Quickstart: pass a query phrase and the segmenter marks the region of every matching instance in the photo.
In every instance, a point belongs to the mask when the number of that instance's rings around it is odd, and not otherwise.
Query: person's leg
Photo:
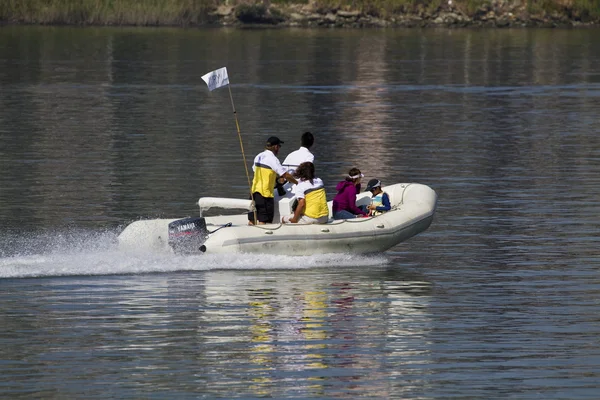
[[[269,210],[268,201],[270,199],[264,198],[260,193],[256,192],[252,194],[255,203],[256,213],[256,219],[255,224],[262,225],[269,222],[268,208]],[[250,213],[248,219],[253,219],[254,215],[250,218]],[[272,213],[269,220],[272,221]]]
[[[254,212],[256,211],[250,211],[248,213],[248,225],[254,225],[257,223],[256,218],[258,211]],[[256,210],[256,196],[258,193],[256,192],[254,193],[253,193],[251,198],[254,202],[254,204],[255,210]]]
[[[319,218],[312,218],[305,215],[302,215],[298,222],[298,224],[326,224],[328,221],[328,216],[324,216]]]
[[[333,217],[335,220],[344,219],[352,219],[357,217],[356,215],[346,210],[340,210],[336,212]]]
[[[298,224],[313,224],[317,222],[317,220],[313,218],[309,217],[305,215],[302,215],[298,221]]]
[[[263,215],[264,219],[260,219],[258,220],[264,223],[273,223],[274,213],[275,207],[274,202],[274,198],[263,198],[264,200],[264,206],[265,211]]]
[[[329,217],[330,216],[326,215],[319,218],[318,218],[316,223],[321,224],[325,224],[329,222]]]

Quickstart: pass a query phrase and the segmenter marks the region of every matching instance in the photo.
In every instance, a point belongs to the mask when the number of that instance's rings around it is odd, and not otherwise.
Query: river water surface
[[[0,27],[0,397],[14,399],[121,398],[231,398],[562,399],[596,399],[600,383],[600,205],[600,30],[210,30],[20,27]],[[417,182],[431,186],[439,195],[438,211],[429,230],[382,254],[371,256],[333,255],[306,257],[244,256],[183,256],[119,253],[115,239],[125,225],[139,218],[196,216],[199,196],[245,197],[249,190],[231,102],[235,107],[248,163],[262,148],[267,137],[275,134],[285,141],[280,158],[298,147],[302,131],[314,132],[317,173],[325,182],[330,200],[336,184],[354,166],[386,183]],[[209,92],[200,76],[225,65],[229,70],[231,97],[225,88]]]

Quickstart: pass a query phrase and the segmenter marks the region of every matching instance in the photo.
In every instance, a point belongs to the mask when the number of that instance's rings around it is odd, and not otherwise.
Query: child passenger
[[[368,182],[366,190],[371,192],[372,196],[371,204],[366,207],[369,211],[369,215],[374,216],[379,215],[390,210],[391,206],[388,194],[383,191],[381,187],[381,182],[377,179],[373,179]]]

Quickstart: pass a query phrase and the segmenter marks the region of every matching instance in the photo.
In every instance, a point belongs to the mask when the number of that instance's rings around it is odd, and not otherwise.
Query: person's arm
[[[298,182],[290,173],[286,171],[282,176],[284,178],[288,181],[293,183],[295,184],[299,183]]]
[[[386,193],[384,193],[382,197],[382,205],[376,207],[376,211],[382,212],[389,211],[391,208],[391,206],[388,194]]]
[[[367,213],[366,213],[356,206],[356,194],[353,188],[354,187],[349,187],[345,190],[344,194],[347,199],[348,203],[348,211],[349,211],[356,215],[367,215]]]
[[[277,159],[275,167],[273,169],[279,176],[285,178],[286,180],[295,184],[299,183],[298,182],[288,170],[280,164]]]
[[[301,197],[298,201],[298,203],[293,216],[290,220],[290,223],[297,223],[303,214],[304,213],[305,205],[305,199]]]

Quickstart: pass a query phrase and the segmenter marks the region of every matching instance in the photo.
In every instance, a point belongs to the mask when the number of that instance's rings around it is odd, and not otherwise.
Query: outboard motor
[[[207,229],[205,219],[201,217],[192,217],[178,220],[171,222],[168,226],[168,243],[173,249],[175,253],[191,254],[200,252],[200,248],[208,236],[209,232]]]

